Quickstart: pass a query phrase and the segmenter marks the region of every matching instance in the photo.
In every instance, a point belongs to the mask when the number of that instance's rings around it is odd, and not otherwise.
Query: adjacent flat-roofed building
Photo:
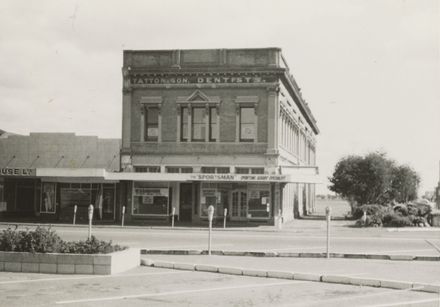
[[[95,136],[78,136],[72,133],[32,133],[27,136],[9,134],[0,137],[0,220],[16,221],[21,220],[52,222],[58,221],[71,223],[73,218],[75,205],[77,209],[77,222],[87,222],[87,209],[90,204],[95,205],[95,219],[101,221],[114,222],[120,218],[120,209],[119,188],[117,180],[106,179],[106,173],[119,171],[119,157],[120,139],[101,139]]]
[[[123,190],[128,219],[135,220],[167,218],[174,210],[180,221],[196,222],[207,219],[207,206],[214,205],[216,217],[223,217],[227,208],[227,218],[232,221],[247,221],[272,224],[288,220],[314,210],[315,185],[318,181],[318,169],[316,165],[316,136],[319,132],[316,122],[307,103],[303,99],[300,91],[279,48],[255,49],[158,50],[124,50],[122,71],[123,81],[123,115],[121,162],[121,173],[110,174],[117,180],[125,182]]]

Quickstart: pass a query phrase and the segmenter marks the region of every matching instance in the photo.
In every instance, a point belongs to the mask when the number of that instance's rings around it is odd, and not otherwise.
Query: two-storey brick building
[[[314,118],[287,66],[279,48],[258,49],[161,50],[148,51],[138,50],[125,50],[123,58],[123,115],[121,162],[122,173],[108,174],[109,179],[122,180],[128,219],[135,220],[167,218],[174,210],[180,221],[196,222],[206,219],[208,205],[214,205],[216,216],[223,216],[226,208],[228,218],[232,221],[252,221],[271,224],[281,220],[281,215],[285,221],[314,210],[314,185],[318,182],[316,162],[316,136],[319,131]]]

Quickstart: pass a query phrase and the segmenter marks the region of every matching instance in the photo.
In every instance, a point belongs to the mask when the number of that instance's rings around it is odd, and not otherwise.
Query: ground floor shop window
[[[43,183],[42,192],[42,200],[40,206],[40,213],[47,213],[54,214],[56,211],[56,183]]]
[[[248,184],[248,218],[269,218],[270,214],[270,185],[254,185]]]
[[[224,214],[224,209],[228,209],[228,216],[233,220],[260,219],[265,219],[270,218],[271,214],[270,211],[271,205],[270,184],[250,184],[228,183],[202,183],[200,190],[200,213],[201,217],[207,217],[208,208],[211,204],[214,208],[214,217],[222,217]]]
[[[169,215],[169,187],[152,187],[145,183],[139,182],[135,182],[134,185],[133,200],[132,215]]]
[[[203,217],[208,217],[208,208],[211,204],[214,208],[214,217],[222,217],[224,214],[224,210],[225,208],[229,210],[229,194],[228,189],[224,184],[206,183],[202,183],[200,193],[201,215]]]
[[[101,220],[110,220],[115,218],[115,203],[116,185],[113,183],[106,184],[96,183],[58,183],[59,191],[59,198],[61,210],[60,214],[62,220],[68,220],[72,215],[74,211],[74,207],[77,206],[77,216],[78,220],[87,219],[88,209],[89,205],[94,205],[94,218]]]

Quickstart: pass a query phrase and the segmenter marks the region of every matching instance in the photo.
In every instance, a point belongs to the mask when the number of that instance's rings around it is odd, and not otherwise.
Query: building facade
[[[114,179],[122,182],[124,203],[127,208],[127,219],[132,220],[167,219],[172,212],[182,221],[196,223],[207,219],[207,207],[213,204],[216,218],[226,216],[231,221],[266,223],[270,224],[279,223],[313,211],[314,205],[315,184],[319,182],[316,164],[316,136],[319,132],[316,122],[278,47],[258,49],[163,50],[159,51],[125,50],[123,57],[123,113],[121,159],[121,173],[114,174]]]
[[[95,220],[113,222],[119,218],[120,190],[118,181],[106,179],[106,173],[119,171],[119,162],[120,139],[101,139],[91,136],[77,136],[72,133],[32,133],[28,136],[7,134],[0,138],[0,219],[14,221],[21,220],[55,222],[55,221],[71,223],[76,205],[77,211],[77,222],[87,221],[87,209],[90,204],[95,206]]]
[[[23,136],[0,132],[0,218],[12,220],[23,219],[46,221],[72,222],[75,208],[77,222],[87,221],[87,207],[91,204],[95,206],[95,220],[112,223],[118,223],[124,210],[127,223],[149,224],[154,221],[167,222],[173,213],[180,222],[196,224],[207,221],[207,207],[213,205],[215,217],[221,219],[226,216],[230,223],[279,224],[314,211],[315,184],[320,182],[316,162],[316,137],[319,132],[314,118],[297,85],[279,48],[237,49],[124,51],[122,73],[122,139],[101,139],[90,136],[77,136],[71,133],[33,133]]]

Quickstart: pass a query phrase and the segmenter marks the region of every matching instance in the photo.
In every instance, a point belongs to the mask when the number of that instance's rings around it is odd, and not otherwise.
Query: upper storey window
[[[240,141],[243,142],[253,142],[255,138],[256,134],[255,127],[255,111],[254,107],[241,107],[240,110]]]
[[[257,112],[259,96],[237,96],[235,100],[236,106],[236,142],[257,142],[258,138],[257,134],[258,128]]]
[[[206,128],[205,121],[205,108],[203,107],[194,107],[192,110],[192,141],[205,141]]]
[[[188,139],[188,108],[186,107],[182,107],[181,110],[180,121],[181,119],[181,125],[180,129],[181,135],[181,141],[187,141]]]
[[[159,133],[158,134],[159,112],[159,108],[157,107],[149,107],[147,108],[146,109],[146,121],[145,123],[146,127],[145,132],[146,130],[145,137],[146,141],[157,142]]]
[[[218,131],[217,112],[217,108],[215,107],[210,107],[209,110],[209,141],[212,142],[216,141],[217,139]]]
[[[177,126],[178,130],[178,141],[185,142],[191,141],[196,142],[215,142],[219,141],[219,126],[218,111],[220,104],[220,98],[217,96],[208,96],[200,90],[197,90],[189,96],[177,97],[178,114],[177,118],[178,122]]]
[[[140,102],[140,142],[161,142],[161,112],[162,97],[158,96],[148,96],[144,97],[141,97]]]

